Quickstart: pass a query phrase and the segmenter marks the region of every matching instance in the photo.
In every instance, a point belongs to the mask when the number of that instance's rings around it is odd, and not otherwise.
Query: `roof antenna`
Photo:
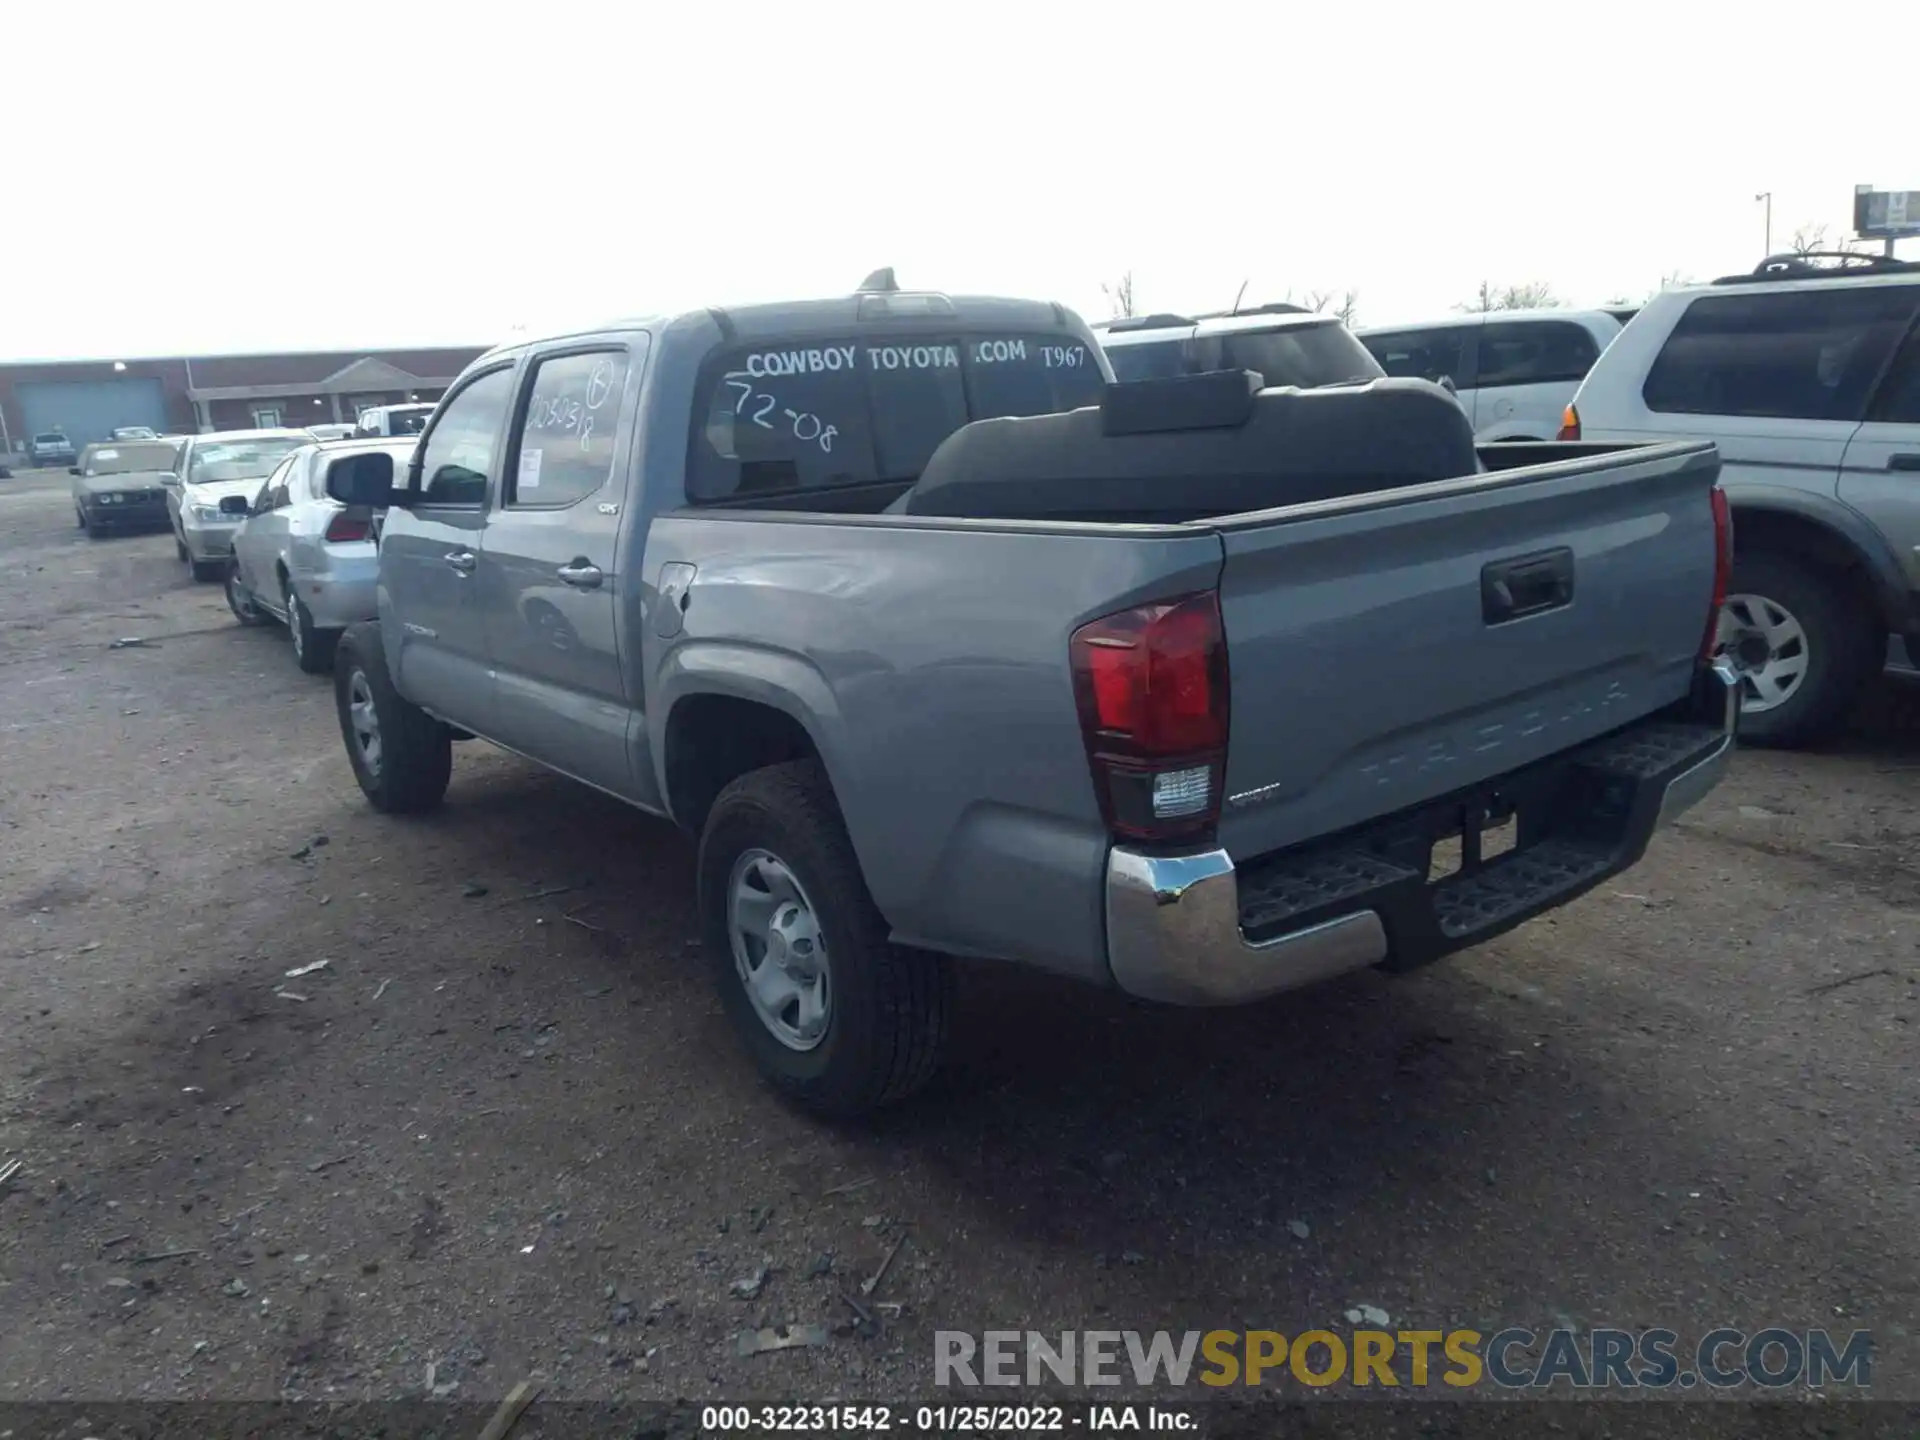
[[[856,293],[885,292],[895,292],[899,290],[892,267],[884,267],[871,273],[860,285]]]
[[[1229,312],[1231,316],[1237,315],[1239,307],[1245,291],[1250,282],[1250,278],[1244,280],[1236,295],[1232,308]]]

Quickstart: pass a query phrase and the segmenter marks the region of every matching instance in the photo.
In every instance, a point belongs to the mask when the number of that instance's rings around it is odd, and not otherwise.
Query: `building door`
[[[115,379],[94,381],[24,382],[15,387],[23,417],[23,435],[61,430],[78,448],[95,441],[110,439],[114,428],[145,425],[162,434],[168,430],[162,385],[158,379]]]

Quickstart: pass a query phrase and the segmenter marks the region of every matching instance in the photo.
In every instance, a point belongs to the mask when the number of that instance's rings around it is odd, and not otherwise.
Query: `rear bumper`
[[[1738,692],[1730,670],[1701,670],[1689,700],[1602,739],[1467,792],[1382,819],[1343,835],[1237,866],[1224,850],[1162,856],[1117,846],[1108,853],[1105,899],[1108,965],[1119,988],[1142,998],[1191,1006],[1250,1002],[1374,964],[1410,969],[1503,933],[1637,863],[1658,825],[1670,822],[1714,789],[1730,762],[1737,730]],[[1436,839],[1457,828],[1463,807],[1485,804],[1489,796],[1518,817],[1515,849],[1430,884],[1427,860]]]
[[[298,577],[295,582],[296,588],[316,627],[322,629],[342,629],[357,622],[377,619],[376,576],[372,565],[364,566],[364,573],[353,573],[363,568],[356,565],[342,568],[340,573]]]

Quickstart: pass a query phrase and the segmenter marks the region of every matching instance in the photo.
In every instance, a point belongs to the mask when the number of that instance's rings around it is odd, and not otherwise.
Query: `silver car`
[[[287,454],[260,489],[233,538],[233,561],[227,576],[227,601],[242,624],[256,624],[270,617],[287,626],[296,663],[309,674],[330,669],[335,643],[346,625],[376,617],[377,554],[370,522],[349,517],[324,491],[327,465],[341,455],[381,450],[393,456],[396,470],[404,470],[417,441],[407,438],[339,441],[305,445]]]
[[[314,436],[301,428],[218,432],[189,437],[181,456],[177,477],[168,485],[168,510],[179,558],[190,565],[195,581],[223,580],[228,568],[232,538],[261,484],[294,449],[314,443]]]

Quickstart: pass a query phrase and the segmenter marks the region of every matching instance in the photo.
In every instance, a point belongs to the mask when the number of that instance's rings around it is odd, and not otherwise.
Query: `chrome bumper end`
[[[1247,942],[1240,931],[1238,889],[1233,862],[1223,849],[1178,856],[1157,856],[1117,847],[1109,852],[1106,881],[1106,917],[1109,966],[1120,988],[1140,998],[1189,1006],[1223,1005],[1256,1001],[1380,962],[1389,953],[1385,930],[1376,912],[1365,910],[1258,943]]]

